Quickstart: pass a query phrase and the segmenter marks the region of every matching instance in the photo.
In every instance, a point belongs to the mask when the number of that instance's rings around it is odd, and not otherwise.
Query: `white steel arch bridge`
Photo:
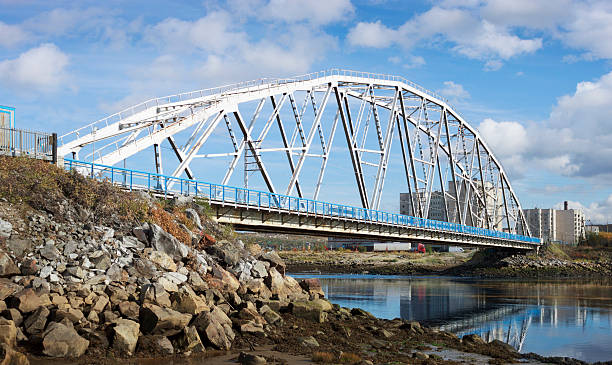
[[[334,69],[285,79],[263,79],[152,99],[60,136],[58,154],[72,160],[90,162],[108,172],[111,166],[121,167],[128,158],[142,166],[148,163],[165,182],[164,189],[170,189],[183,184],[183,179],[210,181],[214,174],[219,185],[241,185],[246,189],[258,184],[267,192],[306,201],[318,201],[325,190],[327,178],[342,186],[343,195],[349,192],[359,197],[360,209],[379,211],[385,186],[389,184],[389,176],[407,192],[405,206],[410,216],[422,219],[433,218],[459,225],[521,237],[530,235],[520,203],[500,162],[475,128],[441,97],[401,77]],[[240,211],[227,221],[247,227],[262,224],[246,223]],[[534,248],[540,241],[532,239],[521,248]]]

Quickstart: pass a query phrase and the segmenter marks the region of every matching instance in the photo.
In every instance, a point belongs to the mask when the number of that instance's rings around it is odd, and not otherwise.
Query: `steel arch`
[[[164,167],[172,166],[172,176],[195,177],[196,160],[225,158],[229,161],[221,183],[227,184],[242,161],[245,188],[249,183],[248,178],[256,171],[269,191],[276,193],[279,182],[277,160],[272,174],[264,161],[264,156],[283,156],[289,169],[281,168],[286,176],[286,188],[279,192],[289,195],[295,192],[301,197],[310,192],[315,200],[321,191],[329,158],[347,152],[354,175],[356,190],[364,208],[379,208],[391,160],[393,141],[399,141],[402,174],[409,194],[410,215],[423,218],[431,217],[436,208],[443,213],[442,220],[525,235],[530,234],[518,199],[501,164],[476,129],[466,122],[456,110],[439,96],[401,77],[335,69],[284,79],[262,79],[216,88],[152,99],[63,135],[59,139],[58,153],[110,166],[152,149],[157,173],[162,173]],[[311,163],[315,158],[320,160],[318,168],[308,167],[317,174],[303,172],[306,161]],[[340,148],[333,147],[339,127],[345,143]],[[172,152],[172,160],[162,158],[162,145]],[[240,133],[234,132],[236,124]],[[224,129],[225,137],[219,135]]]

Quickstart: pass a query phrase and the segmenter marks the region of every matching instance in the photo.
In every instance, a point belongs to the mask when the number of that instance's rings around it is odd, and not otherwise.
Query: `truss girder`
[[[325,189],[326,169],[341,167],[334,165],[337,155],[349,153],[342,158],[349,160],[355,177],[355,182],[343,181],[348,186],[353,185],[363,207],[376,209],[380,207],[386,180],[391,168],[401,169],[402,189],[410,194],[410,215],[431,219],[439,213],[442,220],[529,235],[528,227],[518,199],[501,164],[476,129],[470,125],[446,102],[434,94],[400,78],[336,70],[288,79],[265,80],[152,100],[69,133],[60,138],[59,154],[76,156],[81,150],[96,163],[114,165],[153,147],[155,167],[173,170],[172,176],[204,179],[199,168],[202,160],[225,158],[230,160],[221,183],[228,184],[240,161],[247,158],[246,150],[268,191],[276,192],[276,186],[287,184],[281,191],[289,195],[296,189],[298,196],[316,199]],[[344,131],[346,144],[333,143],[338,123]],[[279,153],[284,155],[284,165],[277,163],[273,156]],[[239,131],[236,135],[232,129],[232,119],[238,124]],[[162,154],[162,148],[171,149],[174,153]],[[320,142],[312,143],[316,135]],[[328,102],[331,96],[336,102]]]

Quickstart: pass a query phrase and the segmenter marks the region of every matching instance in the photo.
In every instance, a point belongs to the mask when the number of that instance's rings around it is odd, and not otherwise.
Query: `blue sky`
[[[401,75],[445,96],[471,124],[479,129],[508,172],[513,186],[524,207],[549,207],[568,199],[572,207],[582,207],[594,222],[612,220],[612,134],[607,107],[612,106],[612,5],[609,1],[535,0],[398,1],[392,0],[317,0],[305,1],[271,0],[185,1],[78,1],[0,0],[0,104],[16,107],[18,127],[66,132],[149,98],[262,77],[283,77],[334,67]],[[382,205],[394,210],[396,201]]]

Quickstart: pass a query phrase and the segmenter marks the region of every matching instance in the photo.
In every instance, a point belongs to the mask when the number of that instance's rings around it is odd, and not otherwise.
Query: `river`
[[[589,362],[612,361],[612,285],[570,279],[551,281],[486,280],[460,278],[362,275],[341,274],[336,275],[290,274],[297,278],[319,278],[326,296],[332,302],[348,308],[358,307],[368,311],[380,318],[414,320],[461,336],[474,333],[489,341],[497,339],[507,342],[523,353],[533,352],[546,356],[567,356]]]

